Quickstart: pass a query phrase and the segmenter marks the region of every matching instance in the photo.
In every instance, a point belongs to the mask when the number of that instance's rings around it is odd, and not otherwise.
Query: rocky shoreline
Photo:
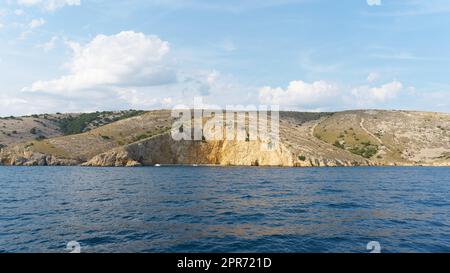
[[[122,151],[116,151],[103,154],[96,156],[88,161],[83,161],[71,159],[59,158],[52,155],[48,155],[26,151],[21,154],[13,154],[0,151],[1,161],[0,166],[71,166],[94,167],[140,167],[160,165],[169,166],[209,166],[236,167],[240,166],[255,167],[347,167],[366,166],[379,167],[383,166],[400,167],[411,167],[415,166],[432,167],[450,167],[450,162],[435,162],[431,163],[417,162],[374,162],[369,160],[361,161],[349,161],[321,159],[315,159],[299,162],[288,162],[288,164],[255,164],[254,162],[239,164],[224,164],[223,162],[215,164],[196,161],[189,162],[187,161],[176,163],[164,161],[158,162],[140,162],[136,160],[126,152]]]
[[[28,141],[19,133],[17,143],[0,146],[0,164],[8,166],[74,166],[97,167],[133,167],[161,165],[251,166],[312,167],[366,166],[450,166],[450,115],[442,113],[370,110],[348,111],[333,113],[310,113],[280,112],[279,139],[276,143],[248,139],[242,140],[175,140],[171,135],[171,126],[174,121],[169,110],[152,111],[77,134]],[[19,132],[18,128],[22,121],[14,120],[14,127],[9,129]]]

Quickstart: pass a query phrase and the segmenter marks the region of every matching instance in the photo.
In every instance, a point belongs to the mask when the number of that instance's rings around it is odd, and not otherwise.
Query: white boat
[[[161,165],[160,164],[156,164],[153,166],[157,167],[161,167]]]

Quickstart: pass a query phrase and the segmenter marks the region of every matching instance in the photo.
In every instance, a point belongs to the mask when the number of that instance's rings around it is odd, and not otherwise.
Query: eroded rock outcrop
[[[208,142],[196,141],[176,141],[172,140],[169,134],[166,134],[118,148],[112,150],[94,157],[82,166],[100,166],[105,167],[124,166],[137,166],[161,164],[177,164],[188,165],[192,164],[207,165],[236,166],[273,166],[296,167],[314,167],[359,166],[366,166],[377,165],[377,163],[366,159],[360,159],[356,157],[352,160],[344,160],[336,158],[312,158],[302,161],[296,157],[294,153],[282,143],[268,149],[267,143],[263,143],[259,141],[212,141]]]
[[[285,148],[283,143],[269,149],[266,144],[259,141],[212,141],[208,142],[196,141],[173,141],[169,134],[165,134],[156,137],[111,150],[96,156],[83,165],[86,166],[132,166],[162,164],[193,164],[235,166],[294,166],[294,161],[289,150]]]
[[[1,164],[5,165],[16,166],[72,166],[81,164],[79,160],[60,158],[53,155],[48,155],[31,151],[24,149],[17,148],[12,150],[8,150],[2,149],[0,152],[0,156]]]

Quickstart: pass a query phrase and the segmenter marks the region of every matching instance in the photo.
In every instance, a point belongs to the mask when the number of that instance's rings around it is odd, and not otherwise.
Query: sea
[[[202,253],[207,252],[230,253],[242,252],[271,253],[328,253],[332,252],[363,253],[374,251],[390,253],[405,252],[450,252],[450,167],[367,167],[299,168],[172,166],[132,168],[38,167],[4,167],[0,168],[0,252],[24,253],[67,253],[77,247],[80,252],[170,253],[175,252]]]

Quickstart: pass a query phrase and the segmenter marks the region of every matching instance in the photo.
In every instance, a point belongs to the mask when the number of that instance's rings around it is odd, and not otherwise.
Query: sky
[[[191,105],[196,97],[202,97],[204,103],[225,107],[229,105],[276,105],[285,110],[312,111],[338,111],[350,109],[393,109],[450,112],[450,0],[354,0],[342,1],[320,0],[110,0],[0,0],[0,116],[63,112],[84,112],[110,110],[171,108],[178,104]]]

